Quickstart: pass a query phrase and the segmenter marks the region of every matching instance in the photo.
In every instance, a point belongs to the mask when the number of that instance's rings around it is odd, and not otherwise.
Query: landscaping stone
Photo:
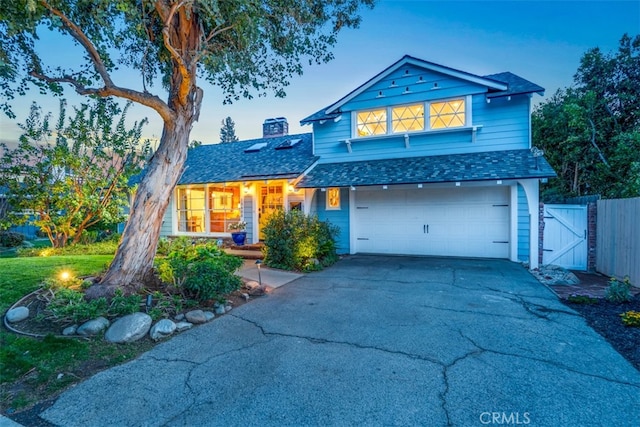
[[[11,323],[21,322],[29,317],[29,308],[22,306],[13,308],[6,313],[6,320]]]
[[[160,340],[158,339],[164,338],[173,334],[176,330],[177,326],[172,320],[168,319],[161,319],[151,328],[150,333],[150,337],[155,341]]]
[[[173,318],[177,321],[183,321],[185,319],[185,315],[184,313],[180,313],[178,314]]]
[[[249,290],[259,289],[260,288],[260,284],[256,281],[248,281],[245,283],[245,287]]]
[[[98,317],[98,318],[91,320],[84,323],[77,329],[76,334],[83,336],[93,336],[98,334],[108,328],[110,324],[109,320],[103,317]]]
[[[185,316],[187,321],[194,324],[199,324],[206,323],[207,321],[206,315],[204,314],[203,310],[193,310],[188,312],[187,312]]]
[[[216,315],[220,315],[225,314],[225,307],[222,305],[217,305],[215,308],[215,313]]]
[[[63,329],[62,334],[64,336],[71,336],[76,334],[77,333],[78,325],[71,325],[73,326],[69,326]]]
[[[183,322],[178,322],[176,325],[176,330],[177,332],[181,332],[189,329],[193,327],[193,325],[192,323],[181,321]]]
[[[231,305],[227,305],[226,307],[225,305],[225,312],[227,312],[231,311],[233,307]]]
[[[570,271],[562,267],[554,265],[545,265],[531,271],[534,276],[542,283],[553,286],[554,285],[572,285],[580,283],[578,277]]]
[[[204,313],[207,320],[207,322],[213,320],[215,318],[215,314],[209,311],[205,311]]]
[[[249,301],[250,297],[248,293],[242,293],[241,296],[246,300],[244,301]]]
[[[152,319],[147,313],[137,312],[123,317],[114,322],[105,334],[105,340],[116,343],[127,343],[136,341],[144,337],[149,332],[152,323]]]

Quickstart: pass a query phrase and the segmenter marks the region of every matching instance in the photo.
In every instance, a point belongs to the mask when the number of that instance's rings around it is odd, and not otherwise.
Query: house
[[[544,92],[543,88],[511,73],[479,76],[408,56],[404,57],[331,105],[305,118],[300,123],[312,125],[312,134],[288,135],[286,121],[282,118],[267,120],[263,125],[263,138],[229,144],[203,145],[190,151],[185,172],[179,182],[163,225],[162,235],[228,236],[228,223],[246,220],[249,242],[259,241],[263,219],[274,209],[301,209],[339,226],[338,248],[341,253],[405,254],[502,258],[529,262],[532,269],[538,266],[538,236],[539,182],[556,174],[531,142],[531,97]]]

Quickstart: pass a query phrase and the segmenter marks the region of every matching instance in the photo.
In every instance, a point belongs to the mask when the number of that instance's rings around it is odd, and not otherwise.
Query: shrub
[[[324,266],[332,265],[337,259],[335,238],[339,230],[339,228],[327,222],[320,221],[316,216],[307,216],[303,212],[295,210],[287,212],[279,210],[271,214],[267,220],[263,229],[265,246],[263,250],[265,255],[265,264],[271,267],[292,270],[307,271],[320,269]]]
[[[56,320],[62,322],[67,322],[72,321],[77,323],[93,319],[106,314],[108,309],[108,301],[104,298],[100,298],[89,301],[84,299],[84,293],[72,289],[62,288],[57,290],[49,301],[47,307],[47,311],[51,313],[51,317]]]
[[[11,248],[21,246],[25,239],[25,236],[21,233],[9,231],[0,231],[0,247],[7,247]]]
[[[622,321],[625,326],[634,327],[640,327],[640,312],[632,311],[628,311],[619,315],[622,317]]]
[[[576,304],[581,304],[590,305],[595,304],[599,301],[597,300],[599,299],[591,297],[587,295],[571,295],[566,299],[570,302]]]
[[[241,279],[233,274],[242,264],[242,259],[225,253],[213,243],[200,243],[186,245],[182,242],[175,245],[165,258],[156,258],[156,268],[162,281],[166,283],[171,284],[183,292],[189,297],[202,301],[221,298],[225,294],[240,288],[242,284]]]
[[[630,290],[631,286],[629,278],[625,277],[624,281],[620,281],[614,278],[611,278],[605,296],[608,301],[615,303],[629,302],[632,298]]]

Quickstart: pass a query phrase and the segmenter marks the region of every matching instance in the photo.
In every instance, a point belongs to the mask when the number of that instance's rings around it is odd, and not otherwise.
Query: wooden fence
[[[621,279],[628,275],[633,286],[640,287],[640,196],[639,198],[602,200],[597,200],[597,236],[596,269],[605,275]]]

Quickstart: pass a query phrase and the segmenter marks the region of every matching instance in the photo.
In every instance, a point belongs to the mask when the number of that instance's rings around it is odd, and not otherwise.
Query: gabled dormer
[[[301,124],[313,124],[315,153],[321,157],[320,162],[353,161],[376,159],[529,148],[530,144],[530,94],[542,93],[544,89],[511,73],[503,73],[483,77],[408,56],[404,57],[330,106],[302,120]]]

